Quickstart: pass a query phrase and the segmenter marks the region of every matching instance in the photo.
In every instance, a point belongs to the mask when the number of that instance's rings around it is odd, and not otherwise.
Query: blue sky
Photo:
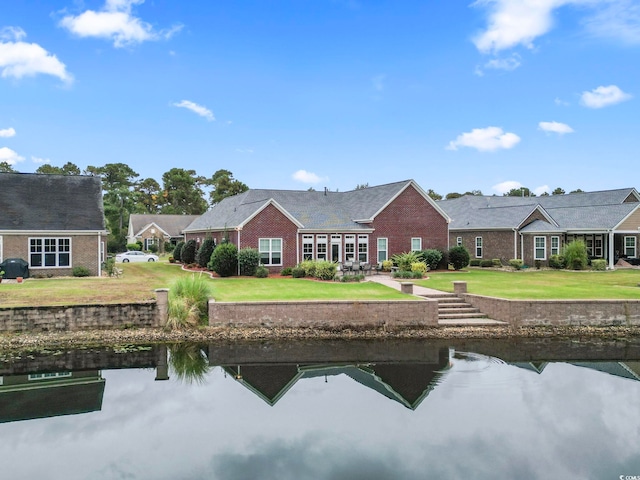
[[[593,190],[637,186],[637,142],[640,131],[640,0],[499,0],[459,1],[313,0],[209,1],[148,0],[13,0],[0,4],[0,161],[8,161],[20,172],[34,172],[43,161],[59,167],[70,161],[82,168],[125,162],[144,178],[160,179],[172,167],[192,169],[205,177],[224,167],[252,188],[349,190],[362,183],[376,185],[411,178],[441,194],[477,190],[495,195],[522,185],[538,193],[555,188]]]

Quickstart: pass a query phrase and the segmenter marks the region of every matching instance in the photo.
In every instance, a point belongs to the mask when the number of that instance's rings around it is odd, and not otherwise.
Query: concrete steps
[[[487,315],[482,313],[476,308],[467,303],[459,297],[454,294],[444,294],[431,298],[436,298],[438,302],[438,312],[439,324],[444,325],[491,325],[504,323],[489,319]]]

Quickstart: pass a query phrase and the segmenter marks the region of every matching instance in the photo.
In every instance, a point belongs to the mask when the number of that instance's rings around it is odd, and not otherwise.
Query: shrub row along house
[[[11,258],[18,258],[28,261],[31,276],[50,276],[71,275],[74,267],[84,267],[93,275],[101,275],[101,265],[105,258],[106,232],[103,208],[101,182],[99,177],[8,173],[0,173],[0,261]]]
[[[255,189],[224,199],[184,229],[185,240],[195,239],[198,244],[209,234],[219,243],[225,237],[239,248],[250,247],[259,249],[262,263],[274,272],[284,267],[291,267],[306,259],[328,260],[336,262],[351,261],[374,264],[387,259],[396,253],[431,248],[447,250],[449,217],[414,180],[398,182],[345,192],[269,190]]]
[[[613,268],[620,258],[636,263],[640,233],[640,194],[634,188],[535,197],[475,196],[468,195],[454,199],[437,202],[452,220],[449,226],[449,245],[462,245],[466,247],[472,259],[500,259],[504,264],[510,259],[522,259],[526,265],[547,264],[550,255],[560,254],[564,245],[573,240],[584,240],[590,257],[607,259],[608,268]]]

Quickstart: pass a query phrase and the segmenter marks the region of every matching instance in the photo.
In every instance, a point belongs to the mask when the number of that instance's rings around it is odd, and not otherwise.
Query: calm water
[[[350,479],[616,479],[640,475],[640,342],[581,343],[576,341],[423,341],[245,343],[45,352],[6,358],[0,364],[0,473],[2,479]]]

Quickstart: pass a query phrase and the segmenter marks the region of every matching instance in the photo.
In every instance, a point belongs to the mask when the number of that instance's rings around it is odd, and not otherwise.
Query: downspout
[[[101,235],[99,231],[97,234],[98,243],[97,241],[98,255],[97,254],[98,262],[98,276],[101,277],[102,273],[102,262],[101,241]]]
[[[237,233],[238,252],[240,250],[241,246],[240,247],[241,236],[241,232],[238,228]],[[240,265],[238,260],[237,263],[237,275],[240,276]]]
[[[298,228],[296,235],[296,264],[297,266],[300,262],[300,248],[299,250],[300,244],[300,231]]]
[[[518,252],[517,239],[518,235],[517,228],[513,228],[514,236],[514,254],[513,258],[516,259],[518,259]]]
[[[520,232],[520,249],[521,259],[523,262],[524,265],[524,249],[523,236]]]

